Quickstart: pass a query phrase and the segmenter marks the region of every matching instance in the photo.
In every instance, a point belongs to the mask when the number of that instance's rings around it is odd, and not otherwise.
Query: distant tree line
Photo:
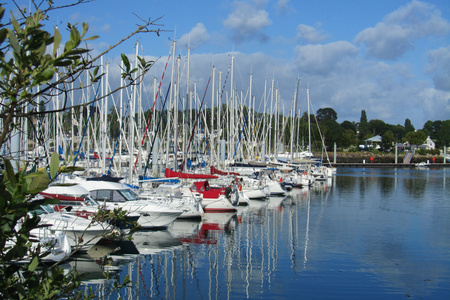
[[[395,143],[403,143],[407,142],[411,145],[415,145],[419,146],[425,142],[428,136],[435,142],[436,148],[442,148],[446,145],[450,145],[450,120],[427,121],[424,125],[422,129],[415,129],[410,120],[406,118],[404,125],[392,125],[378,119],[373,119],[369,121],[365,110],[361,111],[360,122],[343,121],[342,123],[337,123],[337,113],[331,108],[322,108],[317,111],[316,118],[320,129],[324,137],[325,144],[330,150],[335,142],[339,148],[346,148],[359,145],[364,144],[366,139],[378,135],[382,137],[381,145],[383,149],[392,149]]]

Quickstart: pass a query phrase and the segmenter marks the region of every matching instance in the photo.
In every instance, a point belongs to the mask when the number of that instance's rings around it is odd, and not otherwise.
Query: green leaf
[[[127,73],[130,69],[130,63],[127,56],[126,55],[122,53],[121,56],[122,60],[127,71]]]
[[[83,38],[84,36],[87,32],[89,28],[89,25],[88,24],[83,22],[82,27],[82,34]]]
[[[56,62],[55,60],[54,66],[57,66],[62,67],[69,66],[73,63],[72,62],[71,60],[57,60]]]
[[[99,37],[97,34],[96,36],[92,36],[88,38],[83,39],[83,41],[94,40],[99,38]]]
[[[73,166],[66,166],[68,167],[61,168],[60,172],[63,173],[72,173],[76,171],[84,171],[85,169],[81,167]]]
[[[9,29],[7,29],[8,31],[8,35],[10,43],[15,53],[18,55],[20,54],[20,48],[17,37],[14,32]]]
[[[48,81],[52,79],[55,72],[55,69],[51,67],[50,67],[46,69],[40,74],[40,76],[42,81]]]
[[[76,27],[72,27],[70,34],[70,39],[73,43],[74,47],[73,48],[77,47],[79,44],[81,40],[80,34]]]
[[[2,28],[1,30],[0,28],[0,44],[3,43],[7,36],[8,30],[6,28]]]
[[[30,263],[28,267],[28,269],[30,272],[34,272],[36,269],[39,263],[38,257],[37,256],[33,258],[33,259]]]
[[[15,31],[18,32],[20,31],[20,26],[19,24],[12,13],[11,14],[11,22]]]
[[[49,177],[47,172],[43,171],[39,171],[26,175],[25,178],[31,177],[31,184],[30,182],[28,193],[33,194],[40,192],[47,188],[47,187],[50,182]]]
[[[54,42],[53,53],[53,57],[56,57],[57,52],[61,42],[61,35],[57,27],[58,26],[55,26],[54,31]]]
[[[55,178],[59,168],[59,156],[57,152],[56,151],[52,153],[50,161],[50,175],[53,180]]]
[[[17,186],[17,182],[16,180],[15,173],[12,166],[10,161],[7,159],[4,160],[5,167],[5,171],[8,179],[11,184],[14,188]]]
[[[45,54],[46,48],[46,44],[44,43],[43,42],[39,48],[38,47],[36,54],[37,52],[37,56],[39,59]]]

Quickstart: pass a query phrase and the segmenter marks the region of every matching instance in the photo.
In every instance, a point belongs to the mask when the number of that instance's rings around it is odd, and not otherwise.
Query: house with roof
[[[365,142],[368,147],[379,149],[381,147],[380,145],[382,141],[382,137],[379,135],[377,135],[375,136],[365,140]]]
[[[435,145],[434,141],[431,140],[430,136],[428,136],[424,143],[425,144],[420,145],[419,148],[420,149],[430,150],[435,149]]]

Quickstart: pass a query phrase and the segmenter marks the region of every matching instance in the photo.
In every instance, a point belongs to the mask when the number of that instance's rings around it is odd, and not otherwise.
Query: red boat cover
[[[225,188],[218,188],[210,187],[208,181],[198,181],[194,183],[191,189],[191,190],[196,191],[202,194],[204,198],[210,198],[215,199],[219,198],[220,195],[225,195]]]
[[[83,201],[86,200],[82,197],[73,196],[69,195],[59,194],[55,194],[43,192],[40,192],[40,193],[44,198],[51,199],[56,199],[66,201]]]
[[[217,169],[213,166],[211,166],[210,169],[210,173],[212,174],[227,175],[231,175],[240,176],[240,174],[235,172],[225,172]]]
[[[180,172],[178,172],[171,170],[168,168],[166,168],[165,173],[165,177],[168,178],[176,177],[181,178],[201,179],[215,179],[219,178],[218,176],[206,174],[192,174]]]

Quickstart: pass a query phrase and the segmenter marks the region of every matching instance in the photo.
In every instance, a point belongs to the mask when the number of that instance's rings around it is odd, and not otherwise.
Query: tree
[[[358,136],[359,140],[363,140],[364,138],[368,133],[368,125],[367,116],[365,110],[362,110],[361,113],[360,121],[358,125]]]
[[[437,133],[439,137],[439,147],[448,146],[450,146],[450,120],[447,120],[442,122],[442,125]]]
[[[354,144],[355,144],[356,136],[355,132],[351,129],[343,129],[343,132],[340,138],[339,142],[340,146],[344,147],[348,147]]]
[[[406,133],[411,132],[413,132],[415,129],[410,120],[410,119],[407,118],[405,121],[405,127],[404,125],[406,132]]]
[[[394,134],[391,130],[387,130],[382,136],[382,145],[383,149],[391,149],[396,139],[395,138]]]
[[[27,120],[31,120],[37,116],[42,117],[57,112],[64,112],[71,108],[65,101],[59,109],[45,110],[46,105],[56,94],[63,97],[73,90],[82,90],[99,81],[102,77],[98,63],[100,57],[119,45],[128,38],[139,33],[151,32],[159,34],[159,30],[153,30],[149,27],[156,25],[155,21],[143,21],[135,31],[104,52],[95,57],[90,56],[91,51],[83,46],[85,42],[96,37],[87,37],[88,25],[83,23],[80,32],[77,25],[68,24],[67,29],[70,33],[69,39],[61,47],[62,37],[57,27],[52,34],[46,31],[44,27],[49,11],[85,3],[91,0],[75,0],[65,2],[64,6],[54,6],[52,1],[32,2],[35,13],[20,10],[21,17],[17,19],[11,14],[11,23],[2,23],[5,11],[4,7],[0,4],[0,96],[2,108],[0,114],[1,123],[0,136],[0,149],[8,145],[11,135],[20,132]],[[49,171],[44,168],[37,171],[30,171],[38,165],[24,163],[19,167],[17,163],[11,162],[11,152],[1,156],[5,168],[0,183],[0,294],[2,298],[17,299],[34,299],[37,295],[46,298],[76,298],[80,296],[73,293],[79,282],[79,278],[74,272],[64,275],[62,270],[56,264],[37,272],[37,266],[45,254],[40,251],[40,247],[31,247],[36,241],[29,232],[38,225],[39,217],[28,213],[41,204],[50,204],[53,200],[31,201],[36,194],[46,188],[49,183],[57,177],[60,172],[72,172],[78,168],[60,167],[59,157],[55,152],[50,159]],[[144,58],[138,57],[138,68],[132,68],[129,59],[122,54],[123,67],[121,76],[126,80],[126,85],[101,96],[95,97],[91,102],[73,106],[79,108],[95,102],[126,86],[139,84],[154,62],[147,62]],[[91,79],[88,85],[71,87],[81,75],[87,73]],[[28,264],[11,264],[12,261],[20,261],[29,255],[30,259]],[[68,156],[65,161],[70,161]]]
[[[415,145],[417,146],[422,145],[425,141],[427,137],[425,133],[423,131],[419,130],[418,131],[408,132],[405,137],[404,140],[409,142],[411,145]]]
[[[354,123],[349,121],[345,121],[340,124],[341,127],[347,130],[349,129],[353,131],[355,134],[356,132],[356,127]]]
[[[377,119],[373,119],[369,121],[368,126],[369,131],[374,135],[382,135],[387,130],[386,128],[387,126],[385,122],[381,120]]]
[[[336,121],[337,119],[337,114],[335,110],[331,108],[321,108],[317,110],[316,116],[318,121],[321,122],[327,120]]]

